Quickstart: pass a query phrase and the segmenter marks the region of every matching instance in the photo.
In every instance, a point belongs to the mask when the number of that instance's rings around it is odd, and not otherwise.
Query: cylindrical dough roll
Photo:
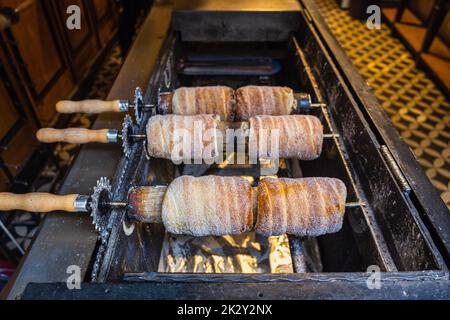
[[[219,141],[218,136],[220,131],[218,127],[220,122],[218,116],[209,115],[182,116],[170,114],[172,115],[157,115],[150,118],[148,122],[146,130],[147,134],[147,148],[148,153],[151,157],[167,159],[174,161],[190,161],[193,159],[200,159],[213,162],[219,153]]]
[[[301,115],[277,116],[267,116],[255,116],[250,119],[250,127],[249,148],[251,154],[257,157],[263,158],[267,157],[272,158],[276,156],[273,149],[276,145],[276,141],[271,138],[278,138],[278,146],[279,158],[294,158],[302,160],[313,160],[319,157],[322,151],[323,139],[323,127],[319,119],[315,116]],[[278,129],[278,135],[272,135],[276,133],[273,129]],[[262,145],[268,146],[264,149]]]
[[[216,114],[220,116],[223,121],[233,121],[234,117],[235,99],[235,94],[233,89],[225,86],[211,86],[209,87],[182,87],[175,90],[172,100],[172,110],[173,114],[184,115],[211,114]]]
[[[235,177],[208,176],[197,178],[190,176],[183,176],[176,179],[170,184],[164,197],[162,209],[162,220],[167,231],[173,234],[185,234],[195,236],[209,236],[234,235],[253,230],[253,192],[250,183],[243,178]]]
[[[299,179],[281,178],[277,179],[271,178],[265,178],[260,182],[258,192],[258,208],[257,221],[255,229],[257,233],[267,236],[286,234],[285,233],[297,236],[309,236],[313,237],[337,232],[342,228],[343,218],[344,216],[347,193],[345,184],[341,180],[333,178],[305,178]]]
[[[236,91],[236,98],[237,102],[236,109],[236,119],[243,121],[247,120],[254,116],[261,115],[289,115],[296,107],[296,99],[295,101],[293,90],[287,87],[255,86],[247,86],[241,88]]]

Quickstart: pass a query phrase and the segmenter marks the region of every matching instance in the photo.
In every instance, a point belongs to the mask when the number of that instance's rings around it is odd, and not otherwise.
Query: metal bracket
[[[382,145],[380,148],[381,153],[388,165],[388,166],[399,184],[402,191],[405,195],[409,195],[412,189],[411,188],[408,182],[400,168],[386,145]]]

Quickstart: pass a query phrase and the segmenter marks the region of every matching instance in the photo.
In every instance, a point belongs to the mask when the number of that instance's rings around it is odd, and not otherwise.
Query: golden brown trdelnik
[[[323,139],[323,127],[319,119],[315,116],[301,115],[277,116],[271,116],[263,115],[250,118],[250,128],[249,145],[250,151],[254,156],[265,158],[265,157],[272,158],[276,156],[273,149],[277,144],[271,137],[278,140],[278,158],[294,158],[302,160],[313,160],[319,157],[322,151]],[[277,132],[272,130],[278,130],[278,135],[272,135]],[[262,144],[266,144],[266,148],[262,148]],[[264,150],[268,152],[264,155]]]
[[[233,121],[235,112],[235,94],[233,89],[225,86],[210,86],[206,87],[182,87],[175,90],[172,100],[172,113],[180,115],[213,114],[216,114],[220,116],[221,120],[228,121]]]
[[[150,118],[148,122],[146,130],[147,136],[147,149],[148,153],[151,157],[167,159],[174,161],[190,161],[193,159],[201,159],[205,161],[213,162],[219,154],[220,141],[219,136],[219,117],[214,115],[204,115],[186,116],[172,115],[157,115]]]
[[[176,179],[170,184],[164,197],[162,208],[162,220],[167,231],[173,234],[185,234],[195,236],[209,236],[234,235],[253,230],[253,191],[249,182],[243,178],[235,177],[208,176],[197,178],[190,176],[183,176]]]
[[[248,121],[252,116],[263,115],[288,115],[297,108],[297,103],[292,89],[287,87],[269,86],[248,86],[242,87],[234,91],[232,88],[224,86],[208,86],[204,87],[182,87],[175,90],[172,97],[171,106],[172,113],[180,115],[211,114],[217,114],[225,121]]]
[[[338,232],[342,227],[347,193],[345,185],[341,180],[332,178],[309,178],[297,179],[281,178],[277,179],[271,178],[265,178],[259,183],[258,198],[258,208],[257,221],[255,229],[257,233],[267,236],[284,234],[286,233],[298,236],[310,236],[314,237],[330,233]]]
[[[337,232],[342,228],[347,192],[343,181],[333,178],[302,178],[298,179],[280,178],[266,178],[261,181],[256,192],[248,181],[239,177],[206,176],[202,177],[183,176],[174,180],[169,187],[143,187],[133,188],[129,194],[129,213],[139,221],[150,223],[163,223],[167,231],[174,234],[182,234],[196,236],[211,236],[234,235],[253,230],[265,236],[281,235],[286,233],[298,236],[317,236]],[[257,220],[254,228],[254,215],[257,215]]]
[[[247,86],[238,89],[236,92],[236,98],[237,102],[236,107],[236,120],[244,121],[249,119],[254,116],[261,115],[271,115],[275,116],[280,115],[289,115],[296,107],[296,102],[293,90],[287,87],[265,86]]]
[[[140,222],[149,223],[162,223],[161,213],[162,203],[164,196],[166,192],[167,188],[166,186],[143,186],[141,187],[135,187],[130,190],[128,194],[128,214],[134,219]]]

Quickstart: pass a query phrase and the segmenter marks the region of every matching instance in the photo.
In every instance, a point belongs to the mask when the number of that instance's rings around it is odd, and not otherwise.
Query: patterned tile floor
[[[411,54],[401,42],[392,36],[391,31],[387,25],[383,24],[380,30],[371,30],[366,27],[365,23],[354,19],[349,16],[348,12],[340,9],[334,0],[318,0],[317,4],[330,28],[359,71],[366,79],[386,112],[406,143],[412,148],[433,185],[439,190],[444,201],[450,210],[450,104],[432,81],[427,77],[425,73],[417,68]]]

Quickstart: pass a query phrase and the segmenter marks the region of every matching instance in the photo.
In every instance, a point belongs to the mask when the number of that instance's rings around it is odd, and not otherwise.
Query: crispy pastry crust
[[[309,178],[297,179],[281,178],[277,179],[271,178],[264,178],[259,185],[257,222],[255,228],[256,232],[265,236],[280,235],[286,233],[297,236],[309,236],[314,237],[330,233],[338,232],[342,227],[347,193],[345,185],[341,180],[330,178]]]
[[[176,90],[175,91],[172,100],[172,109],[174,114],[183,115],[210,114],[216,114],[220,116],[221,120],[230,121],[234,121],[235,107],[235,94],[233,89],[225,86],[211,86],[207,87],[182,87]]]
[[[272,116],[263,115],[250,118],[250,136],[249,138],[250,152],[254,152],[258,150],[258,157],[266,158],[272,158],[276,156],[272,147],[275,148],[276,140],[271,140],[277,138],[276,132],[271,130],[278,129],[279,154],[279,158],[294,158],[302,160],[313,160],[319,157],[322,151],[323,139],[323,127],[320,121],[317,117],[304,115]],[[262,154],[265,149],[260,146],[267,142],[267,154]]]
[[[183,234],[195,236],[209,236],[234,235],[253,230],[253,192],[250,183],[245,179],[238,177],[207,176],[198,178],[190,176],[183,176],[176,179],[170,184],[164,197],[162,208],[162,219],[167,231],[173,234]]]
[[[130,190],[128,196],[128,215],[134,219],[140,222],[149,223],[162,223],[161,214],[162,207],[162,203],[165,193],[167,189],[165,186],[154,186],[150,187],[146,186],[147,187],[135,187]]]
[[[157,115],[150,118],[148,122],[146,130],[147,134],[147,149],[148,153],[151,157],[167,159],[174,161],[189,161],[193,159],[202,159],[206,161],[213,161],[217,156],[219,151],[218,138],[219,131],[218,127],[220,122],[218,117],[213,115],[179,116],[181,115]],[[183,149],[183,143],[191,147]]]
[[[236,91],[237,106],[236,107],[236,119],[240,121],[244,121],[249,119],[254,116],[261,115],[289,115],[296,107],[296,99],[295,101],[293,90],[287,87],[259,86],[247,86],[241,88]]]

